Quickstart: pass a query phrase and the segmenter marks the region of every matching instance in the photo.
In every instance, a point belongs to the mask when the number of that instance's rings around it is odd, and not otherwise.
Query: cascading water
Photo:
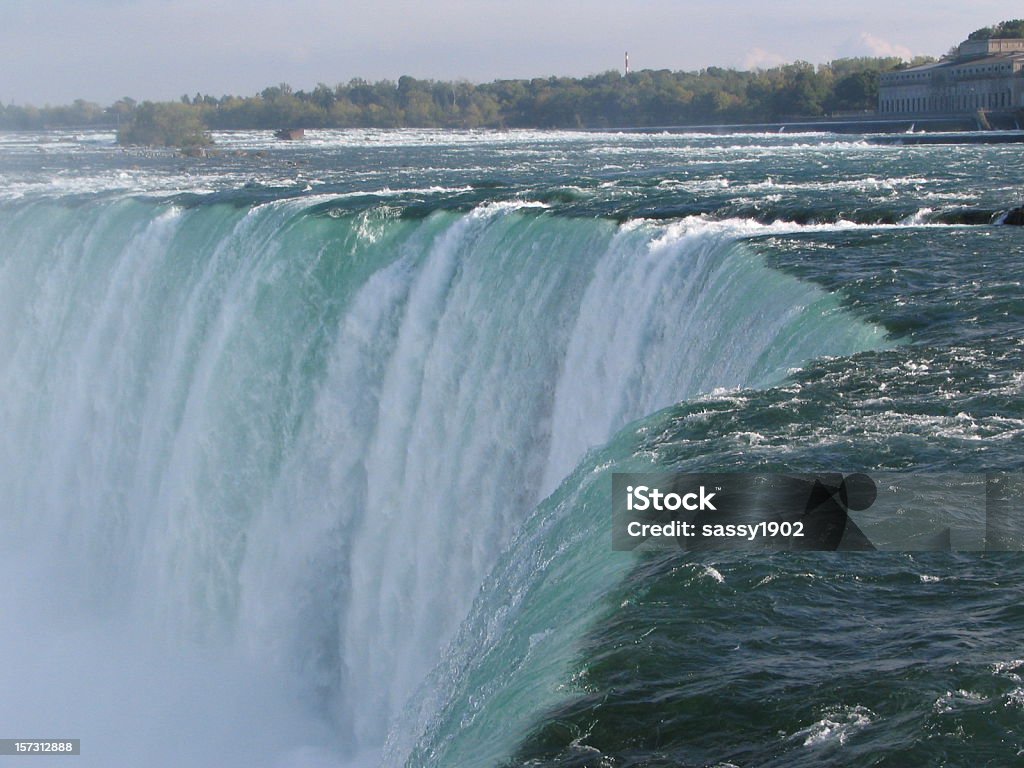
[[[542,647],[559,618],[545,565],[568,546],[589,562],[589,582],[573,563],[560,583],[561,600],[593,599],[622,569],[579,516],[600,513],[588,471],[561,486],[590,450],[607,444],[621,428],[666,406],[711,389],[766,386],[814,356],[848,354],[880,344],[881,331],[848,315],[830,293],[765,267],[730,226],[691,219],[669,225],[563,217],[517,203],[483,205],[467,213],[435,212],[423,219],[403,218],[387,207],[346,215],[306,198],[247,206],[125,201],[11,204],[0,210],[0,486],[5,550],[30,553],[3,566],[23,600],[24,619],[0,631],[6,659],[36,658],[32,638],[45,637],[48,693],[0,706],[0,718],[29,725],[45,711],[61,733],[87,733],[93,746],[84,764],[106,765],[102,752],[134,756],[150,765],[204,764],[216,752],[218,765],[375,761],[391,730],[387,760],[473,764],[471,755],[499,756],[510,740],[468,744],[494,713],[476,714],[504,697],[503,719],[520,724],[549,698],[563,652],[528,672],[529,647]],[[506,663],[547,680],[544,696],[514,680],[499,694],[481,676],[525,636],[526,650]],[[572,507],[570,535],[531,512],[555,491],[543,509]],[[33,690],[13,662],[0,679],[10,690]],[[107,699],[89,699],[95,675],[109,676]],[[191,733],[192,745],[167,747],[176,732]],[[441,659],[427,695],[416,690]]]

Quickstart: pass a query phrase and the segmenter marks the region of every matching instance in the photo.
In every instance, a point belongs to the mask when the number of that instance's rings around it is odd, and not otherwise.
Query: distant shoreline
[[[716,133],[729,134],[752,132],[775,133],[794,133],[825,132],[842,134],[857,133],[907,134],[920,132],[925,134],[977,132],[997,136],[1022,130],[1015,112],[1009,111],[997,114],[989,113],[988,118],[994,127],[985,130],[974,115],[908,115],[897,118],[884,117],[875,112],[860,116],[804,118],[772,122],[646,127],[631,127],[616,129],[625,132]]]

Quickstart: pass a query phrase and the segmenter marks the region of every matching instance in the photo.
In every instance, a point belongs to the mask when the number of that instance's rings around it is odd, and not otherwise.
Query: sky
[[[799,60],[821,63],[841,56],[942,54],[976,28],[1023,15],[1019,4],[986,0],[856,0],[719,0],[715,3],[680,0],[293,0],[0,0],[0,103],[64,104],[80,98],[106,105],[120,98],[167,100],[194,93],[251,95],[284,81],[297,89],[311,89],[321,82],[332,86],[358,77],[373,81],[408,75],[425,79],[464,79],[479,83],[495,79],[585,75],[621,68],[627,50],[632,69],[694,70],[710,66],[752,68]]]

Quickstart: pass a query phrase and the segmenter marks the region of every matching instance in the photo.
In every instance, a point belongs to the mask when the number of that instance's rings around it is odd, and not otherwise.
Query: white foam
[[[868,708],[858,705],[856,706],[838,706],[827,709],[825,716],[811,725],[794,733],[791,739],[802,740],[804,747],[820,747],[830,745],[843,745],[857,732],[868,726],[877,720],[877,715]]]

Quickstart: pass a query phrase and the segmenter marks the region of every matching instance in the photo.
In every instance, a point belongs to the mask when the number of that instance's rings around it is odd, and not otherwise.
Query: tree
[[[1024,38],[1024,19],[1014,19],[1000,22],[994,26],[988,27],[984,27],[973,32],[968,37],[969,40],[1003,39]]]
[[[876,72],[861,71],[848,74],[836,81],[831,97],[827,103],[828,108],[833,111],[852,110],[865,110],[873,108],[877,101],[878,91],[878,77]]]
[[[146,101],[136,108],[132,114],[131,119],[118,130],[118,143],[124,145],[166,146],[170,147],[191,148],[203,147],[212,144],[212,140],[207,132],[197,109],[182,103],[155,103]]]

